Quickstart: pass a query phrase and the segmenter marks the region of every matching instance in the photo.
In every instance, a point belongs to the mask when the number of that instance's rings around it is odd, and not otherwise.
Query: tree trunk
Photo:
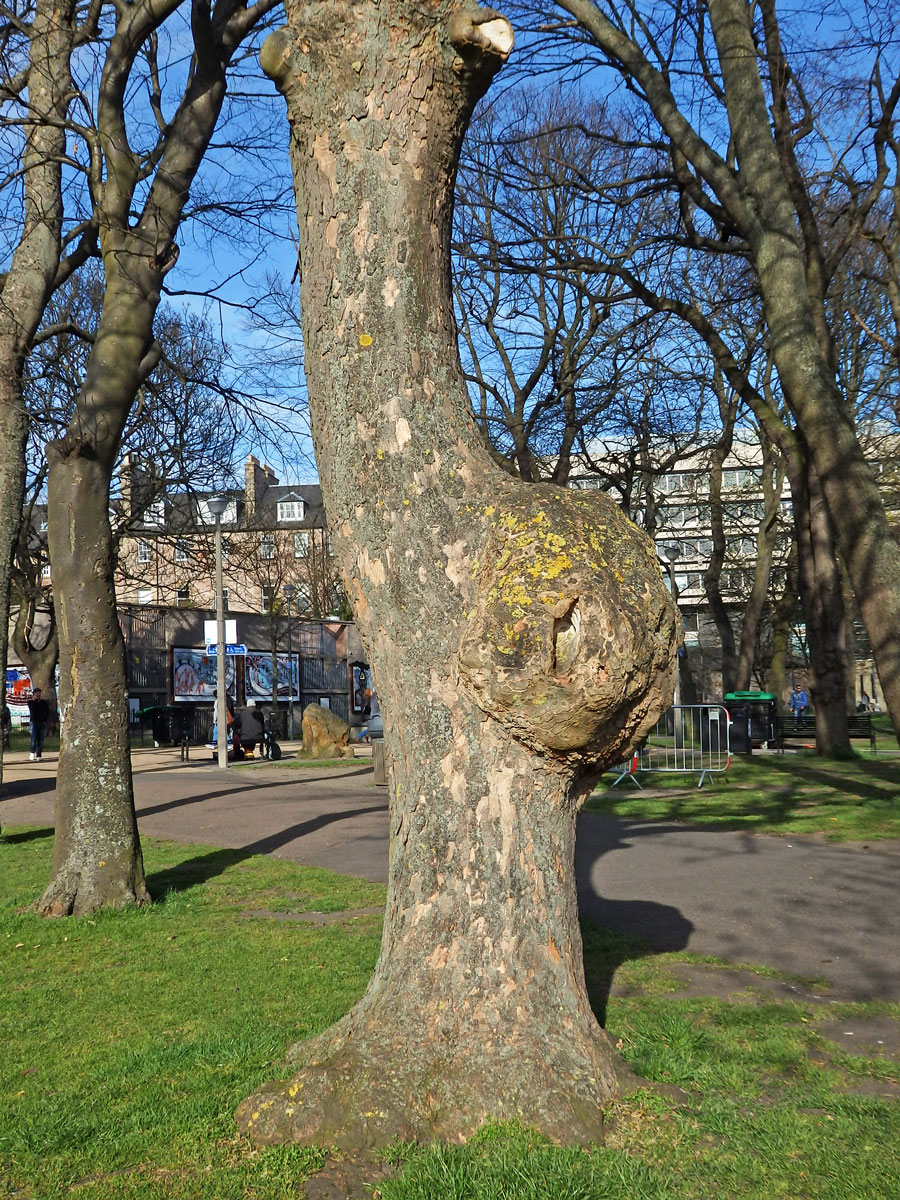
[[[12,560],[22,516],[25,481],[25,450],[28,422],[22,389],[23,364],[53,288],[60,262],[62,220],[61,165],[66,145],[64,119],[70,98],[70,59],[74,35],[74,4],[38,0],[32,17],[28,69],[28,114],[22,163],[23,213],[21,233],[0,291],[0,491],[0,668],[5,673],[8,651],[8,622]],[[2,783],[2,749],[0,745],[0,779]]]
[[[56,793],[56,821],[53,875],[37,907],[46,915],[82,914],[101,907],[148,902],[133,802],[124,643],[117,615],[109,505],[111,477],[122,429],[141,380],[142,363],[152,342],[152,325],[157,303],[147,299],[155,281],[138,260],[121,249],[105,290],[103,310],[74,416],[64,438],[49,445],[48,536],[60,646],[60,755]]]
[[[395,1136],[464,1138],[488,1117],[516,1117],[561,1140],[591,1141],[602,1131],[602,1104],[620,1088],[622,1064],[592,1015],[584,984],[574,876],[574,822],[582,797],[604,765],[619,758],[653,725],[670,698],[677,620],[649,543],[603,495],[515,481],[494,466],[469,410],[455,343],[449,280],[449,240],[455,167],[470,111],[508,51],[512,32],[499,14],[436,1],[419,7],[373,1],[286,7],[291,27],[268,38],[262,63],[287,99],[299,217],[305,357],[317,458],[333,539],[381,701],[391,768],[389,896],[381,956],[365,997],[340,1024],[293,1050],[294,1080],[270,1085],[240,1105],[238,1123],[258,1143],[302,1139],[357,1146],[389,1143]]]
[[[709,499],[712,543],[713,547],[704,577],[704,590],[717,631],[721,648],[722,692],[724,696],[734,690],[737,670],[737,653],[733,625],[721,591],[721,576],[726,553],[722,498],[722,466],[730,450],[732,440],[730,434],[713,449],[710,465],[710,490]]]
[[[797,583],[796,550],[795,546],[787,568],[784,590],[773,606],[772,619],[772,654],[768,677],[768,689],[775,697],[780,708],[784,703],[787,687],[786,659],[790,643],[792,620],[796,608],[798,587]]]
[[[92,453],[94,446],[63,452],[58,443],[47,450],[51,462],[48,504],[48,530],[56,589],[57,616],[61,632],[60,651],[61,744],[56,793],[56,830],[52,878],[37,907],[45,916],[80,915],[100,908],[148,901],[132,799],[132,781],[127,713],[124,647],[115,604],[112,540],[108,517],[109,468]]]
[[[840,567],[837,562],[829,515],[818,486],[814,468],[806,456],[802,440],[798,439],[798,453],[789,457],[788,466],[794,513],[800,598],[805,620],[811,667],[810,692],[816,715],[816,750],[821,755],[845,756],[851,753],[845,699],[846,690],[845,615]]]
[[[834,528],[836,539],[865,624],[895,730],[900,740],[900,547],[889,526],[875,473],[865,458],[818,333],[816,315],[809,293],[803,256],[797,232],[797,215],[770,128],[768,111],[759,73],[750,6],[743,0],[710,0],[708,9],[719,56],[728,115],[744,185],[757,213],[746,232],[756,270],[778,375],[809,450]]]
[[[42,646],[36,646],[31,638],[29,628],[29,614],[33,620],[34,601],[23,599],[13,627],[12,640],[14,649],[28,672],[32,688],[40,688],[50,710],[50,727],[55,729],[57,721],[56,668],[59,656],[59,642],[54,610],[50,602],[48,637]]]
[[[778,529],[777,519],[784,477],[781,468],[773,473],[774,449],[762,437],[765,511],[757,531],[756,542],[756,559],[752,589],[745,608],[737,663],[735,690],[749,690],[756,661],[760,630],[770,589],[773,561]]]

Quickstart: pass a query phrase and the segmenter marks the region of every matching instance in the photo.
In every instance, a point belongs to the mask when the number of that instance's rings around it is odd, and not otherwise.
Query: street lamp
[[[225,624],[223,588],[223,567],[221,519],[229,504],[228,496],[212,496],[206,501],[208,510],[214,516],[215,522],[216,619],[217,623],[217,699],[216,712],[218,767],[226,770],[228,765],[227,748],[226,664]]]
[[[284,595],[287,602],[288,668],[288,715],[289,739],[293,740],[293,682],[292,659],[291,614],[291,603],[296,590],[292,584],[286,584],[284,588]]]

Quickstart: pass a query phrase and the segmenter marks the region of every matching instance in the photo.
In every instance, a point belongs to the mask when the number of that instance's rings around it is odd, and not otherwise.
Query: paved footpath
[[[672,823],[631,821],[584,813],[579,824],[576,860],[580,907],[607,927],[642,936],[659,949],[682,949],[828,980],[834,997],[900,1000],[900,842],[836,845],[811,837],[780,837],[701,831]],[[388,851],[387,792],[374,784],[370,763],[361,758],[352,768],[285,770],[262,763],[223,772],[197,750],[190,764],[179,763],[177,750],[134,750],[135,793],[140,831],[147,836],[269,854],[377,881],[386,880]],[[17,754],[6,755],[0,817],[4,825],[52,825],[56,754],[38,765]]]

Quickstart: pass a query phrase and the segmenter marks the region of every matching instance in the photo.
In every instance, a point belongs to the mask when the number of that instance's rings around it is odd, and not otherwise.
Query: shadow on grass
[[[579,914],[582,928],[585,977],[593,1009],[600,1023],[604,1024],[609,995],[616,971],[627,960],[686,949],[695,926],[676,907],[649,900],[621,900],[603,896],[601,889],[603,877],[602,859],[612,851],[630,849],[637,837],[657,835],[673,828],[662,823],[629,823],[619,818],[608,817],[580,819],[577,828],[575,861]]]
[[[652,956],[663,952],[641,938],[605,928],[590,918],[582,916],[580,921],[582,934],[585,981],[592,1010],[601,1026],[605,1027],[608,1003],[616,971],[626,962]]]
[[[768,760],[766,765],[795,783],[808,782],[839,792],[842,798],[855,797],[861,800],[886,800],[890,797],[882,788],[854,775],[851,771],[863,771],[867,776],[900,789],[900,769],[896,762],[882,764],[872,760],[852,759],[843,763],[830,759],[831,770],[819,765],[822,760],[806,756],[790,761],[778,758]],[[841,770],[844,765],[851,770]]]
[[[4,843],[10,845],[23,844],[32,841],[42,839],[53,838],[54,834],[54,829],[51,827],[47,828],[39,828],[27,830],[12,834],[2,833],[2,839]]]
[[[333,823],[383,810],[385,805],[379,803],[336,812],[325,813],[260,839],[243,847],[231,849],[218,849],[185,861],[177,866],[152,873],[146,879],[153,900],[160,898],[170,891],[182,891],[207,881],[221,874],[230,867],[256,855],[270,854],[292,841]]]

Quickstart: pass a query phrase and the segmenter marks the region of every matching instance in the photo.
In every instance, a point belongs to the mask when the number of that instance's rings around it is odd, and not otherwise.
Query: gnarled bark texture
[[[296,1076],[264,1088],[241,1105],[237,1122],[257,1143],[312,1139],[353,1146],[388,1143],[394,1136],[464,1138],[488,1117],[517,1117],[562,1140],[590,1141],[602,1131],[602,1105],[620,1087],[621,1063],[592,1015],[584,984],[573,865],[576,811],[596,774],[650,728],[670,697],[677,621],[649,542],[605,496],[513,481],[496,467],[472,420],[457,354],[450,296],[448,252],[455,167],[468,116],[511,45],[511,29],[497,13],[434,0],[419,6],[368,2],[287,6],[289,25],[265,43],[262,62],[288,100],[300,232],[305,358],[318,463],[334,543],[373,669],[390,753],[391,827],[389,895],[381,956],[365,997],[340,1024],[290,1052]]]

